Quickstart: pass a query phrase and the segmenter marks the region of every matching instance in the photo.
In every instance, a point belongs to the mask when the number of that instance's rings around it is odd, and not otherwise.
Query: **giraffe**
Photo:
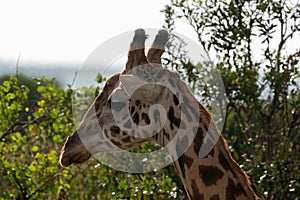
[[[60,163],[64,168],[74,163],[82,163],[87,161],[91,156],[100,152],[111,151],[115,146],[121,149],[127,150],[141,144],[146,141],[152,141],[163,147],[175,140],[175,146],[166,150],[178,156],[174,161],[174,165],[180,176],[189,199],[196,200],[239,199],[259,199],[252,188],[249,179],[232,157],[227,147],[226,141],[217,128],[212,119],[210,112],[197,100],[184,82],[179,79],[179,75],[175,72],[161,67],[161,59],[168,37],[168,32],[160,29],[146,57],[145,52],[145,41],[147,37],[143,29],[137,29],[131,44],[125,69],[122,73],[115,74],[108,79],[102,91],[97,97],[86,113],[76,131],[69,136],[61,150]],[[159,84],[146,84],[136,90],[128,98],[128,91],[137,80],[131,80],[129,75],[152,79],[147,81],[163,81],[176,88],[180,92],[176,95],[167,88]],[[199,153],[201,146],[210,143],[215,144],[206,156],[200,157]],[[166,113],[151,111],[151,106],[155,104],[161,105],[166,109]],[[125,104],[121,101],[114,101],[113,97],[127,99],[129,103]],[[121,122],[117,123],[113,116],[113,112],[117,112]],[[134,132],[134,126],[141,126],[147,128],[140,131]],[[196,126],[188,127],[188,121],[195,121]],[[186,134],[181,137],[175,136],[179,130]],[[160,118],[166,117],[165,122],[161,125]],[[157,126],[160,126],[156,132],[152,133]],[[121,80],[125,80],[125,86],[121,89],[124,84]],[[99,127],[103,130],[99,135]],[[146,133],[146,138],[140,135]],[[210,140],[205,137],[211,135]],[[194,134],[190,134],[191,129]],[[83,134],[79,137],[79,132]]]

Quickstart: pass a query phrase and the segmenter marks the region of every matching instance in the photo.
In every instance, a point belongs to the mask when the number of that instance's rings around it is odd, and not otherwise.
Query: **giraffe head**
[[[156,121],[155,117],[160,114],[163,115],[166,113],[155,113],[150,105],[154,104],[163,91],[163,86],[156,84],[148,84],[148,82],[135,77],[150,78],[154,76],[159,76],[158,72],[165,73],[169,73],[161,67],[161,55],[163,54],[165,45],[168,39],[168,33],[164,30],[159,31],[146,57],[144,52],[145,48],[145,41],[147,37],[143,29],[137,29],[135,33],[128,55],[128,59],[125,69],[122,74],[116,74],[108,79],[102,91],[96,98],[86,113],[81,123],[74,133],[68,137],[61,151],[60,160],[61,165],[66,167],[74,163],[82,163],[88,160],[94,154],[101,152],[119,151],[121,149],[128,149],[138,145],[152,137],[152,133],[144,133],[148,130],[161,129],[162,126],[156,123],[150,123]],[[138,115],[133,114],[140,110]],[[136,131],[140,127],[140,131]]]
[[[96,98],[84,116],[81,123],[74,133],[68,137],[61,151],[60,160],[61,165],[65,167],[75,163],[82,163],[86,161],[94,154],[106,152],[117,152],[129,149],[146,141],[154,141],[163,147],[171,157],[186,189],[189,199],[258,199],[251,187],[248,178],[232,158],[226,146],[226,142],[217,129],[208,111],[193,95],[185,83],[181,81],[178,74],[161,67],[161,56],[168,38],[168,33],[163,30],[159,31],[146,57],[144,52],[146,36],[144,29],[137,29],[130,47],[126,68],[122,74],[116,74],[109,78],[102,91]],[[202,146],[211,147],[204,156],[200,156]]]

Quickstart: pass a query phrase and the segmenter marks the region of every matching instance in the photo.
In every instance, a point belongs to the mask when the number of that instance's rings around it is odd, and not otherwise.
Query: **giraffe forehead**
[[[181,81],[178,74],[167,69],[162,68],[161,65],[157,65],[145,64],[126,71],[125,74],[120,75],[118,81],[113,83],[114,85],[114,89],[112,93],[111,91],[110,99],[115,102],[127,102],[130,98],[134,99],[138,99],[142,101],[155,103],[154,102],[161,93],[163,88],[167,87],[169,89],[174,93],[179,94],[177,91],[181,89],[179,82]]]

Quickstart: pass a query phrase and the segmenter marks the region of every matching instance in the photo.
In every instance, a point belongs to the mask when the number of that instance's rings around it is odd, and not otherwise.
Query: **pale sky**
[[[49,1],[33,0],[0,0],[0,61],[16,61],[19,55],[21,55],[20,64],[25,63],[37,62],[38,63],[81,64],[96,47],[113,36],[124,32],[134,30],[138,28],[161,28],[163,24],[164,15],[160,12],[168,2],[163,0],[129,0],[125,1],[119,0],[108,0],[104,1],[96,0],[79,1],[71,0],[53,0]],[[183,26],[176,31],[180,32],[184,32],[185,35],[192,35],[192,31]]]
[[[51,64],[78,65],[82,64],[89,55],[100,45],[114,36],[129,31],[133,31],[138,28],[161,28],[164,20],[164,14],[160,12],[169,1],[163,0],[83,0],[0,0],[0,62],[8,62],[13,63],[13,68],[20,54],[20,65],[27,63],[39,63],[51,65]],[[175,22],[177,27],[176,32],[186,36],[197,42],[197,37],[190,26],[179,20]],[[290,51],[298,48],[299,34],[296,34],[289,46]],[[260,42],[258,42],[256,51],[260,50]],[[263,52],[253,52],[258,55]]]

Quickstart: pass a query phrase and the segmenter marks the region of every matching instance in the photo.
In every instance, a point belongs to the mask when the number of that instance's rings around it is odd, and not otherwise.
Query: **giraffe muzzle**
[[[76,130],[72,135],[68,137],[61,151],[60,158],[60,162],[61,166],[66,167],[67,167],[74,163],[83,163],[87,161],[91,156],[91,153],[86,149],[80,138]]]

